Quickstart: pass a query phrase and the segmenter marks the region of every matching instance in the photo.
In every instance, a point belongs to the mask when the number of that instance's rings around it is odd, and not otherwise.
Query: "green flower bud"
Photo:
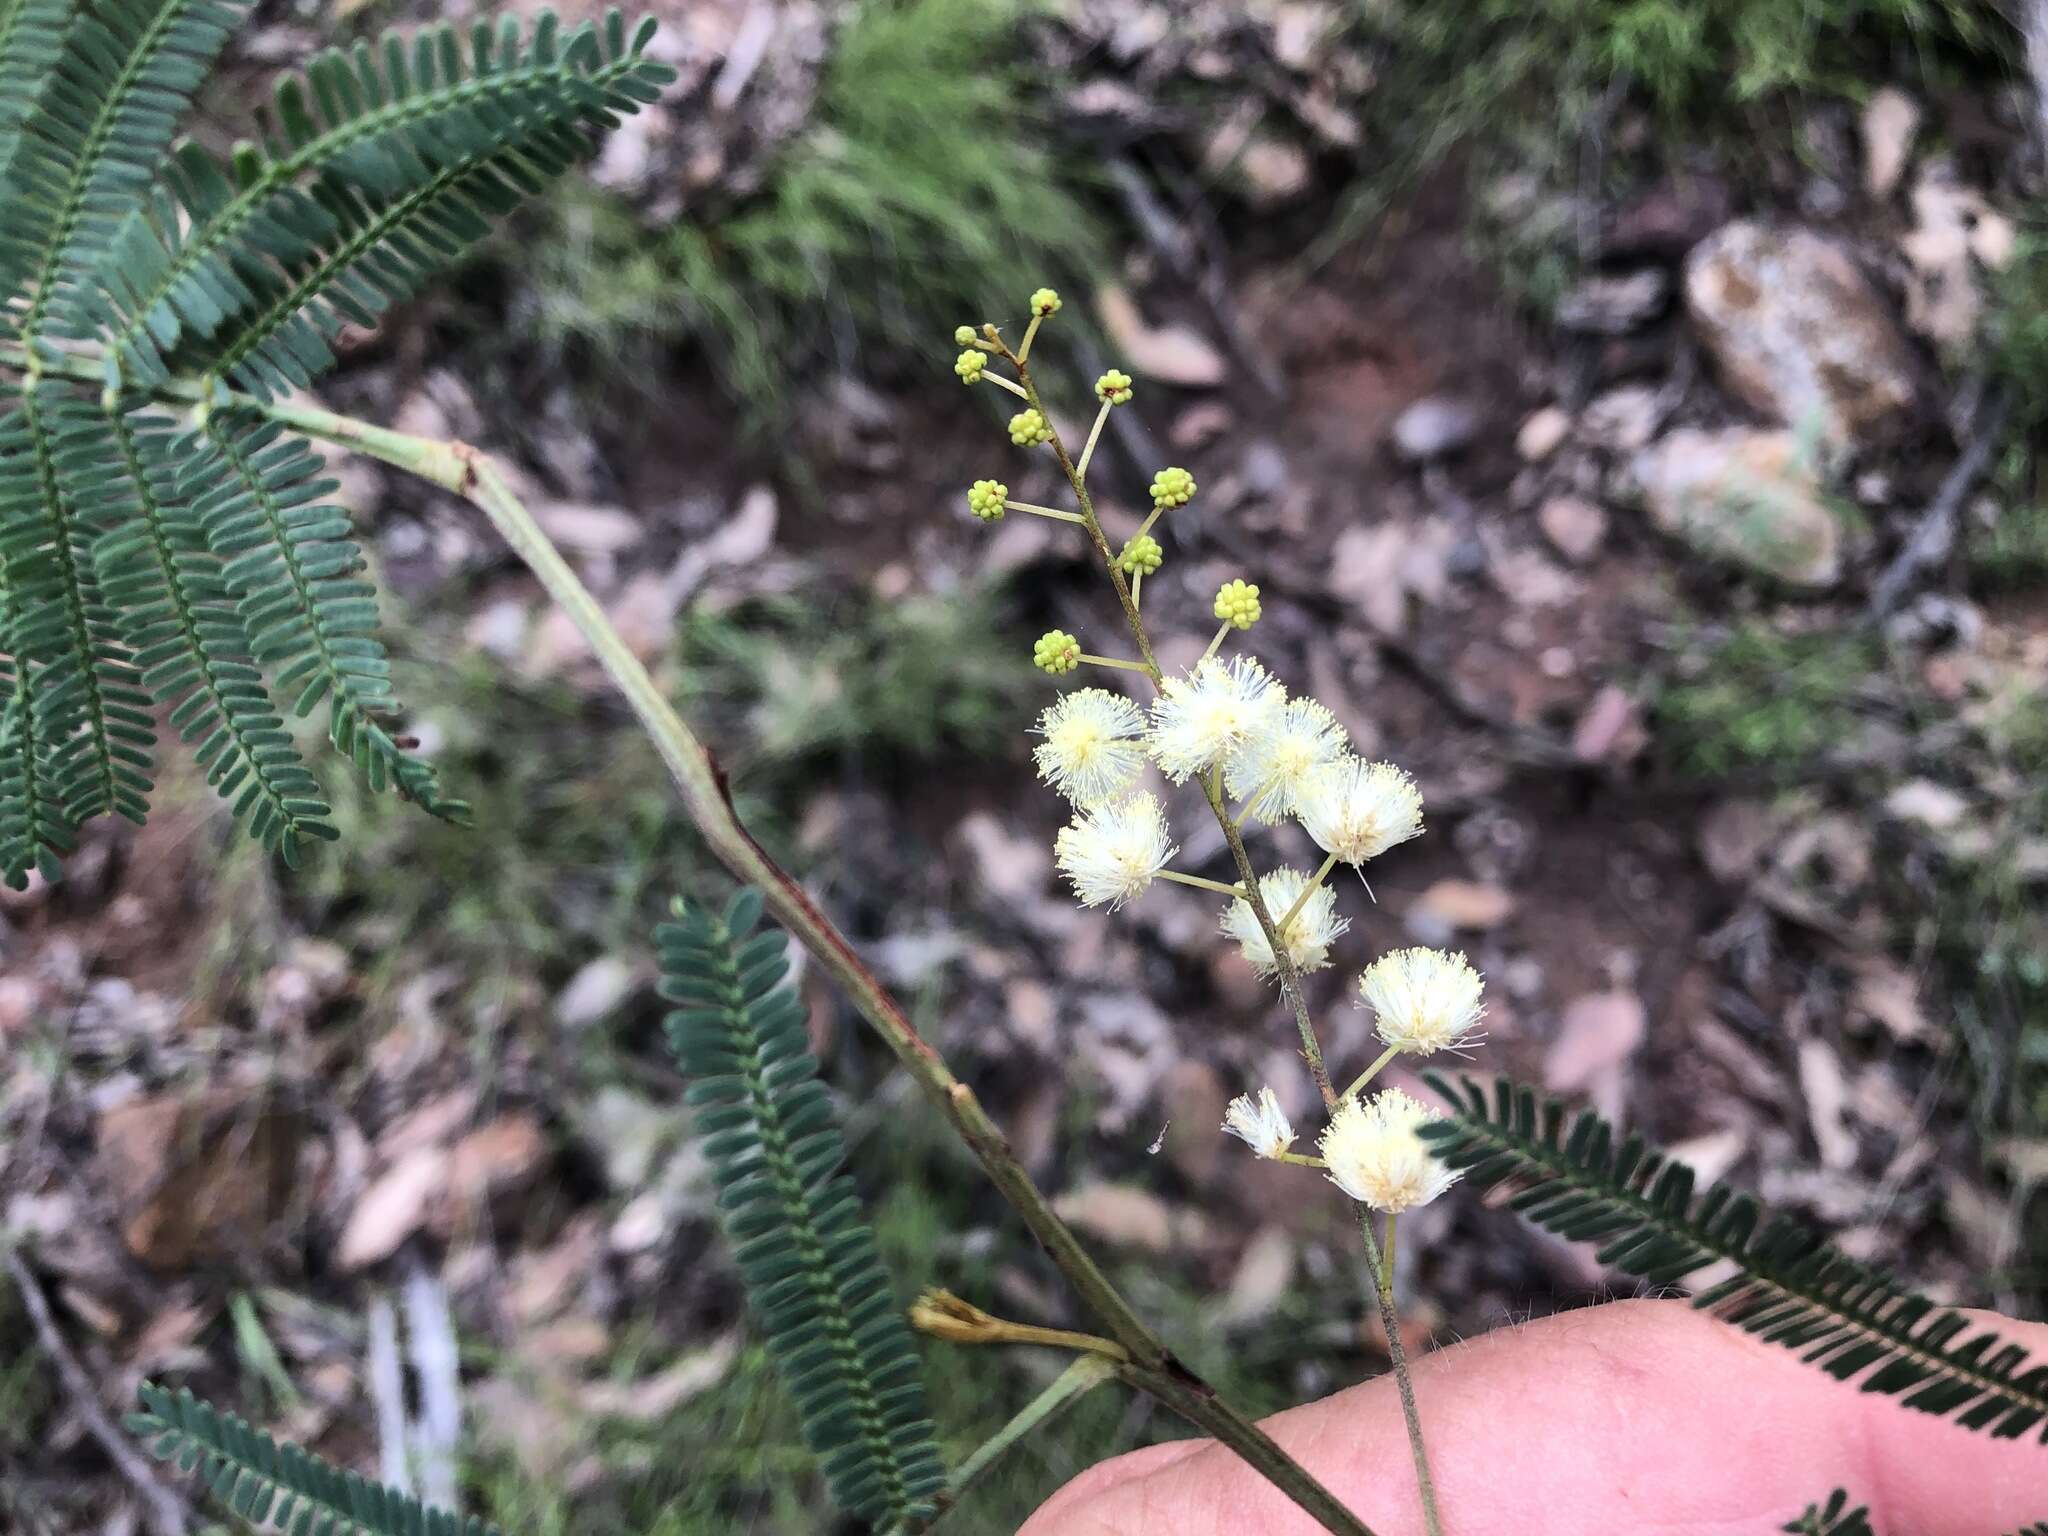
[[[987,363],[987,354],[978,349],[969,348],[958,355],[955,365],[956,374],[966,383],[971,384],[978,382]]]
[[[1034,665],[1050,674],[1058,675],[1073,671],[1078,667],[1081,655],[1079,642],[1074,635],[1055,629],[1044,633],[1034,645],[1033,656]]]
[[[977,333],[971,325],[962,325],[957,327],[953,335],[956,345],[967,347],[973,345],[977,338]]]
[[[1007,502],[1007,485],[985,479],[974,482],[968,491],[968,505],[973,515],[984,522],[999,520],[1004,514]]]
[[[1129,402],[1133,396],[1133,378],[1120,370],[1113,368],[1104,373],[1096,382],[1095,389],[1099,398],[1112,405],[1121,405]]]
[[[1240,630],[1248,630],[1261,616],[1262,611],[1259,599],[1259,587],[1234,578],[1219,589],[1213,608],[1215,616]]]
[[[1163,549],[1158,540],[1149,535],[1140,535],[1126,542],[1117,559],[1117,564],[1127,575],[1152,574],[1159,569],[1163,561]]]
[[[1156,473],[1151,483],[1151,495],[1156,508],[1167,509],[1182,506],[1191,500],[1196,490],[1196,482],[1185,468],[1170,467]]]
[[[1030,298],[1030,307],[1033,314],[1042,317],[1048,317],[1058,311],[1062,305],[1062,301],[1057,291],[1048,287],[1041,287],[1033,292]]]
[[[1052,430],[1044,416],[1036,409],[1026,409],[1013,416],[1010,420],[1008,429],[1012,442],[1020,446],[1034,446],[1051,440]]]

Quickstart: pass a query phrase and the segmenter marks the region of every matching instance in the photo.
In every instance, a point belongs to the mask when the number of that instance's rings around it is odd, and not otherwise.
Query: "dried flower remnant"
[[[1256,1096],[1240,1095],[1227,1105],[1222,1131],[1243,1140],[1258,1157],[1272,1159],[1286,1153],[1297,1137],[1272,1087],[1262,1086]]]

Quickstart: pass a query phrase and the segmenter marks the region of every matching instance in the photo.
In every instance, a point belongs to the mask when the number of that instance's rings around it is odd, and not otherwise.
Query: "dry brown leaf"
[[[375,1179],[354,1205],[338,1245],[336,1262],[343,1271],[363,1268],[391,1257],[405,1241],[423,1228],[433,1203],[446,1187],[451,1154],[439,1145],[413,1147]]]
[[[1171,323],[1159,326],[1148,325],[1134,300],[1120,286],[1108,285],[1096,291],[1096,310],[1118,356],[1116,362],[1142,378],[1185,388],[1210,388],[1225,382],[1228,369],[1222,354],[1204,337],[1186,326]]]
[[[1404,920],[1416,931],[1489,931],[1502,925],[1514,915],[1518,905],[1513,893],[1494,883],[1448,878],[1432,883],[1408,907]]]
[[[1091,1181],[1059,1196],[1053,1201],[1056,1213],[1071,1225],[1103,1241],[1160,1253],[1208,1245],[1211,1235],[1207,1220],[1199,1211],[1170,1205],[1155,1193],[1134,1185]]]

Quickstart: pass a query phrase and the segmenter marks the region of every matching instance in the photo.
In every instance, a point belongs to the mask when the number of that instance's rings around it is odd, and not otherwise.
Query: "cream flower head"
[[[1422,833],[1422,798],[1412,778],[1394,765],[1382,762],[1371,763],[1352,757],[1315,771],[1297,799],[1300,823],[1319,847],[1350,865],[1360,864]]]
[[[1335,893],[1326,885],[1318,885],[1290,920],[1286,916],[1308,884],[1309,876],[1300,870],[1283,867],[1262,877],[1258,887],[1269,915],[1279,926],[1282,943],[1297,972],[1307,973],[1328,965],[1330,945],[1349,927],[1348,920],[1335,915]],[[1222,915],[1221,926],[1226,935],[1235,940],[1257,976],[1270,978],[1278,974],[1279,967],[1265,934],[1249,904],[1241,898],[1232,901]]]
[[[1287,1151],[1296,1139],[1296,1135],[1272,1088],[1265,1085],[1256,1096],[1240,1095],[1227,1105],[1222,1130],[1244,1141],[1259,1158],[1274,1158]]]
[[[1179,783],[1218,764],[1271,727],[1285,704],[1285,691],[1255,659],[1240,655],[1225,663],[1212,657],[1203,659],[1189,674],[1166,680],[1152,706],[1148,748],[1154,760],[1173,782]]]
[[[1342,726],[1331,711],[1313,698],[1299,697],[1288,701],[1270,728],[1245,741],[1225,762],[1225,783],[1231,797],[1247,801],[1243,814],[1252,821],[1276,822],[1297,814],[1301,795],[1319,770],[1345,759],[1350,744]]]
[[[1429,1203],[1456,1182],[1460,1175],[1435,1157],[1417,1132],[1419,1127],[1443,1116],[1399,1089],[1385,1089],[1366,1102],[1352,1097],[1341,1102],[1322,1134],[1319,1145],[1331,1181],[1352,1198],[1377,1211],[1395,1214]]]
[[[1066,694],[1042,711],[1037,731],[1045,740],[1032,753],[1041,778],[1078,807],[1089,808],[1111,800],[1128,790],[1143,770],[1145,717],[1139,705],[1125,696],[1099,688],[1087,688]]]
[[[1084,907],[1107,904],[1114,908],[1144,892],[1177,849],[1171,844],[1162,808],[1155,797],[1142,791],[1113,804],[1085,810],[1055,837],[1055,861]]]
[[[1384,1044],[1414,1055],[1461,1049],[1478,1039],[1478,1026],[1485,1012],[1482,1005],[1483,979],[1462,954],[1411,946],[1389,952],[1372,963],[1361,976],[1358,985],[1363,1003],[1374,1011],[1376,1030]]]

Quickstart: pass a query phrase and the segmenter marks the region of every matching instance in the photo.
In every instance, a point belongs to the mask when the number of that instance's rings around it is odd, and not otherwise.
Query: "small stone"
[[[617,1008],[631,991],[636,979],[632,966],[622,958],[607,955],[594,958],[575,973],[555,1000],[556,1022],[565,1030],[578,1030],[596,1024]]]
[[[1618,451],[1634,451],[1647,445],[1654,436],[1663,413],[1658,389],[1648,385],[1630,384],[1611,389],[1590,402],[1581,419],[1581,428],[1587,439],[1597,446]]]
[[[1888,85],[1873,93],[1864,107],[1861,124],[1863,142],[1865,190],[1873,200],[1883,201],[1897,188],[1907,164],[1922,116],[1920,107],[1908,94]]]
[[[1670,296],[1670,280],[1664,271],[1653,267],[1622,275],[1593,276],[1577,284],[1559,300],[1554,314],[1559,325],[1568,331],[1607,336],[1623,336],[1648,324],[1664,310]]]
[[[1597,553],[1604,540],[1608,523],[1607,514],[1598,504],[1577,496],[1557,496],[1546,500],[1538,512],[1538,521],[1543,534],[1557,552],[1573,564],[1583,563]]]
[[[1794,429],[1816,430],[1833,450],[1845,450],[1900,425],[1916,399],[1916,369],[1912,350],[1882,294],[1838,245],[1806,228],[1735,220],[1696,246],[1686,263],[1685,298],[1694,325],[1728,387],[1755,409]]]
[[[1228,406],[1219,401],[1202,401],[1190,406],[1176,417],[1169,430],[1169,442],[1178,450],[1188,451],[1205,447],[1231,429],[1235,422],[1235,415]]]
[[[1842,528],[1827,501],[1805,447],[1793,432],[1732,428],[1714,431],[1681,428],[1636,457],[1630,471],[1647,502],[1652,522],[1708,555],[1735,563],[1798,587],[1825,588],[1840,578]]]
[[[1562,444],[1571,430],[1572,420],[1569,414],[1555,404],[1538,409],[1523,422],[1517,434],[1515,447],[1522,460],[1533,463],[1545,460]]]
[[[1424,462],[1454,454],[1469,445],[1477,434],[1481,423],[1480,413],[1470,401],[1453,396],[1426,396],[1404,409],[1393,424],[1392,441],[1397,455],[1410,462]]]

